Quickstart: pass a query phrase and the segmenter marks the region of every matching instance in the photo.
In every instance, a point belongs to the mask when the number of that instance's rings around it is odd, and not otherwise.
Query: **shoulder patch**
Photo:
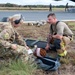
[[[5,39],[9,39],[10,37],[8,33],[5,33],[3,37]]]

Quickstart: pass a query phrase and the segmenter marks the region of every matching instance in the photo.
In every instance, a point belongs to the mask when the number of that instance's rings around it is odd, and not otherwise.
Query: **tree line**
[[[48,9],[49,5],[21,5],[15,4],[7,3],[5,4],[0,4],[0,7],[32,7],[36,8],[34,7],[39,8],[37,7],[44,8],[42,7],[46,8],[47,7]],[[54,6],[54,5],[51,7],[57,7],[62,8],[66,7],[64,5]],[[75,7],[75,6],[69,6],[71,7]]]

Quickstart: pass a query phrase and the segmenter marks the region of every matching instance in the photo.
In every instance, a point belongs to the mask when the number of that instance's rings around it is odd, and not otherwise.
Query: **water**
[[[25,19],[25,21],[34,21],[47,20],[47,15],[51,12],[49,11],[45,11],[39,10],[41,11],[35,10],[27,10],[23,11],[19,10],[20,11],[0,11],[0,21],[3,17],[7,17],[15,14],[20,14],[18,13],[22,14]],[[75,20],[75,13],[63,12],[54,12],[56,15],[58,20]]]

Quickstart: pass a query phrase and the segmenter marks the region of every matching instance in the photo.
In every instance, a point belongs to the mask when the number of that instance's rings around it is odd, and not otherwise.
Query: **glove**
[[[33,53],[31,49],[27,50],[28,52],[28,54],[32,54]]]

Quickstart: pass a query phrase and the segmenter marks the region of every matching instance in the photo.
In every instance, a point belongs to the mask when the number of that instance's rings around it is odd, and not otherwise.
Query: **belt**
[[[63,36],[69,37],[68,36],[72,37],[74,35],[68,35],[64,34]]]
[[[70,40],[73,40],[73,35],[62,35],[68,37],[69,37]]]
[[[72,42],[73,39],[73,35],[69,35],[68,37],[69,37]]]

